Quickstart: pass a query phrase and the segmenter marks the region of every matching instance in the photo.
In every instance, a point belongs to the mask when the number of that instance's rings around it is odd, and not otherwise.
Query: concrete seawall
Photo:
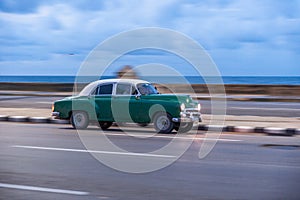
[[[255,85],[233,84],[225,84],[226,95],[234,95],[236,94],[241,95],[245,94],[246,95],[259,95],[282,96],[300,96],[300,85]],[[5,91],[5,90],[20,91],[31,91],[54,92],[72,92],[74,84],[70,83],[11,83],[5,82],[0,84],[0,90]],[[157,85],[159,91],[163,93],[169,92],[170,90],[179,93],[186,93],[190,91],[186,85],[178,84],[166,84],[164,85]],[[191,86],[195,93],[208,94],[209,92],[207,86],[204,84],[192,84]],[[220,85],[210,85],[210,87],[215,88],[217,92],[219,87],[220,89]],[[79,86],[79,90],[87,84],[83,84]]]

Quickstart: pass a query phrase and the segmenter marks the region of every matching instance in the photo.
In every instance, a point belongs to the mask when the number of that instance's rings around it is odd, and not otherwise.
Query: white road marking
[[[64,194],[81,195],[87,195],[90,193],[81,191],[67,190],[57,189],[41,187],[30,186],[22,185],[9,184],[5,183],[0,183],[0,187],[4,188],[17,189],[24,190],[37,191],[42,192],[59,193]]]
[[[290,102],[290,103],[277,102],[273,103],[275,102],[263,102],[262,105],[268,105],[283,106],[288,106],[295,105],[299,106],[299,103],[294,103]],[[255,102],[258,103],[260,102]]]
[[[39,102],[35,102],[38,104],[50,104],[50,105],[54,102],[49,102],[41,101]]]
[[[148,138],[165,138],[172,139],[177,138],[175,139],[192,140],[201,140],[206,141],[204,140],[213,141],[222,141],[235,142],[239,142],[243,140],[231,139],[226,139],[220,138],[216,139],[212,138],[202,138],[191,136],[184,137],[178,136],[168,136],[160,135],[156,135]],[[119,133],[104,133],[105,135],[116,136],[129,136],[133,137],[135,136],[139,137],[140,136],[145,136],[141,134],[128,135]]]
[[[298,111],[296,112],[300,111],[300,109],[290,108],[269,108],[253,107],[228,107],[234,109],[249,110],[261,110],[276,111]]]
[[[15,145],[11,146],[13,147],[20,148],[33,149],[46,150],[61,151],[76,152],[93,153],[105,154],[120,155],[138,156],[155,157],[169,158],[173,158],[177,156],[167,155],[154,154],[142,153],[122,152],[103,151],[90,150],[76,149],[58,148],[47,147],[33,146],[29,146]]]

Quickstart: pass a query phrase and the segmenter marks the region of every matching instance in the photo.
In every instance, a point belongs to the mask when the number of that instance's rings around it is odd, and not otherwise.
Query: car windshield
[[[137,84],[137,87],[140,93],[140,94],[144,95],[157,94],[158,94],[158,92],[154,86],[152,84],[148,83],[141,83]]]

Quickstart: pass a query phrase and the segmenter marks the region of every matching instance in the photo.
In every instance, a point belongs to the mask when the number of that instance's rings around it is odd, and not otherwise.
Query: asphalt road
[[[300,103],[286,102],[263,102],[241,101],[227,101],[227,115],[240,115],[261,116],[284,117],[300,117]],[[30,107],[39,108],[46,108],[51,109],[51,105],[55,100],[62,99],[62,97],[47,97],[25,96],[0,96],[0,107],[15,108],[32,108]],[[210,101],[205,100],[201,100],[200,102],[202,106],[202,114],[211,114],[211,108]]]
[[[150,173],[135,174],[120,172],[104,165],[87,152],[81,142],[76,131],[68,125],[7,123],[0,122],[0,199],[73,199],[173,199],[300,199],[300,137],[276,137],[257,135],[240,135],[230,134],[222,135],[209,155],[203,159],[198,159],[198,153],[203,141],[203,132],[199,132],[189,149],[177,160],[169,166]],[[127,127],[127,131],[137,134],[139,138],[126,135],[116,126],[104,133],[113,143],[131,152],[136,152],[131,154],[118,154],[118,152],[108,152],[101,145],[96,153],[105,154],[110,158],[119,158],[126,161],[118,163],[121,167],[127,165],[126,160],[133,156],[141,158],[150,157],[150,152],[169,143],[175,135],[157,135],[151,138],[140,138],[153,133],[152,129],[134,128]],[[86,133],[92,140],[102,134],[96,127],[92,127]],[[154,155],[156,161],[166,161],[170,155]],[[191,135],[179,135],[182,143],[191,139]]]

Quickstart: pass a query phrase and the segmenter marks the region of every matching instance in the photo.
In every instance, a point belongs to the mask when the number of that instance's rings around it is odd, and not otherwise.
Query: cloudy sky
[[[107,38],[124,31],[145,27],[157,27],[166,28],[181,32],[194,39],[205,48],[217,65],[221,74],[226,76],[231,75],[282,75],[286,76],[295,75],[300,76],[300,0],[193,0],[189,1],[177,0],[134,0],[130,1],[116,0],[82,0],[62,1],[54,0],[50,1],[44,0],[0,0],[0,75],[75,75],[81,64],[92,49]],[[173,66],[183,74],[194,75],[189,71],[180,68],[180,61],[176,59],[167,59],[166,65]],[[139,58],[131,57],[118,64],[138,65],[147,63],[138,63]],[[159,55],[153,53],[150,60],[159,63]]]

